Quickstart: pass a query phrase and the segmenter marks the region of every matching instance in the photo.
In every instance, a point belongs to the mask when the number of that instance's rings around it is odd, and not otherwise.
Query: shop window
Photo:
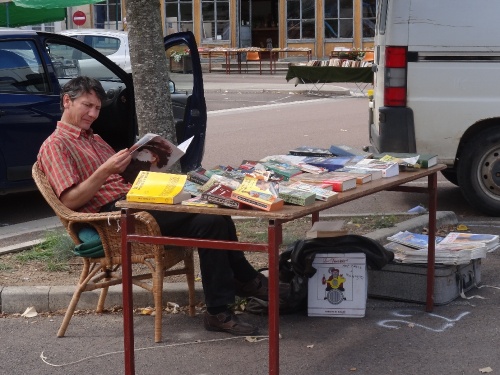
[[[287,39],[315,39],[315,0],[287,0]]]
[[[353,4],[354,0],[325,0],[324,5],[325,33],[324,38],[349,39],[353,39],[353,26],[354,22],[353,15]]]
[[[377,0],[363,0],[362,5],[362,28],[363,38],[374,38],[375,34],[376,16]]]
[[[182,31],[193,31],[193,16],[192,1],[172,0],[165,0],[166,13],[167,35]]]
[[[122,28],[121,21],[122,17],[121,12],[121,0],[108,0],[95,4],[94,5],[94,24],[96,28],[109,29],[118,29]]]
[[[204,42],[219,41],[228,41],[230,38],[229,5],[229,1],[225,0],[202,0],[202,24],[203,26],[202,35]]]

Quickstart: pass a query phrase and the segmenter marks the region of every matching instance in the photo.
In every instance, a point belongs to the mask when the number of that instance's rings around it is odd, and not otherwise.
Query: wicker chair
[[[121,284],[122,280],[119,270],[121,266],[121,236],[119,228],[120,212],[98,213],[84,213],[76,212],[66,207],[57,197],[42,170],[35,162],[32,171],[32,175],[39,190],[61,221],[75,244],[81,243],[78,237],[79,230],[84,227],[92,227],[96,229],[102,241],[105,255],[100,258],[92,258],[82,257],[83,267],[77,286],[66,312],[57,336],[63,337],[82,293],[102,288],[96,310],[99,313],[103,311],[105,300],[109,286]],[[139,244],[134,243],[132,247],[132,264],[142,264],[148,270],[141,274],[139,269],[134,271],[133,283],[153,293],[155,308],[155,342],[160,342],[162,335],[162,304],[163,276],[186,274],[189,293],[189,315],[194,317],[195,309],[193,248],[173,247],[166,249],[161,245]],[[136,222],[136,230],[138,234],[161,235],[159,227],[153,217],[147,212],[140,212],[135,214]],[[182,261],[184,263],[182,267],[178,264]]]

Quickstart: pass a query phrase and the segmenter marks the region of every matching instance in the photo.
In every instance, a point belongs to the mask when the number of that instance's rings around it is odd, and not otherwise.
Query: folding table
[[[279,369],[279,246],[282,242],[282,224],[311,214],[312,222],[319,220],[319,213],[324,210],[363,197],[385,190],[394,191],[427,193],[429,205],[429,234],[426,311],[431,312],[433,308],[434,272],[437,196],[437,172],[446,168],[446,165],[439,164],[431,168],[418,170],[414,172],[402,172],[397,176],[373,181],[343,193],[339,193],[338,198],[328,202],[319,201],[309,206],[298,206],[286,205],[282,210],[270,212],[248,209],[242,210],[176,205],[139,203],[123,201],[118,202],[117,206],[121,208],[123,295],[125,374],[130,375],[135,374],[134,346],[131,270],[130,257],[131,243],[136,242],[212,248],[216,249],[267,252],[269,264],[269,313],[268,317],[269,343],[269,374],[278,375]],[[266,243],[250,243],[194,239],[190,238],[141,236],[134,234],[134,221],[131,217],[135,211],[155,210],[223,215],[234,215],[258,218],[262,220],[268,220],[268,238]],[[427,178],[427,187],[403,185],[407,183],[425,177]]]

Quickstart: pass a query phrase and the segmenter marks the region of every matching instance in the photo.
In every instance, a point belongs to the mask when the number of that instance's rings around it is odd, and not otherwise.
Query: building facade
[[[165,35],[180,31],[193,31],[199,47],[277,47],[281,48],[298,47],[306,47],[311,49],[313,58],[321,58],[329,56],[331,51],[338,47],[364,49],[373,48],[377,0],[160,0],[161,11]],[[107,0],[92,6],[87,10],[89,23],[83,26],[88,27],[125,29],[126,0]]]

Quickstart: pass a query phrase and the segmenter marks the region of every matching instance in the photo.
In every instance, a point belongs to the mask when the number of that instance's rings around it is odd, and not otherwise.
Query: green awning
[[[45,9],[64,8],[101,2],[104,0],[12,0],[17,6],[29,8]]]
[[[32,9],[20,7],[11,2],[7,2],[5,3],[0,3],[0,27],[16,27],[29,25],[33,25],[64,20],[66,16],[66,8],[48,9],[40,9],[36,11]]]

